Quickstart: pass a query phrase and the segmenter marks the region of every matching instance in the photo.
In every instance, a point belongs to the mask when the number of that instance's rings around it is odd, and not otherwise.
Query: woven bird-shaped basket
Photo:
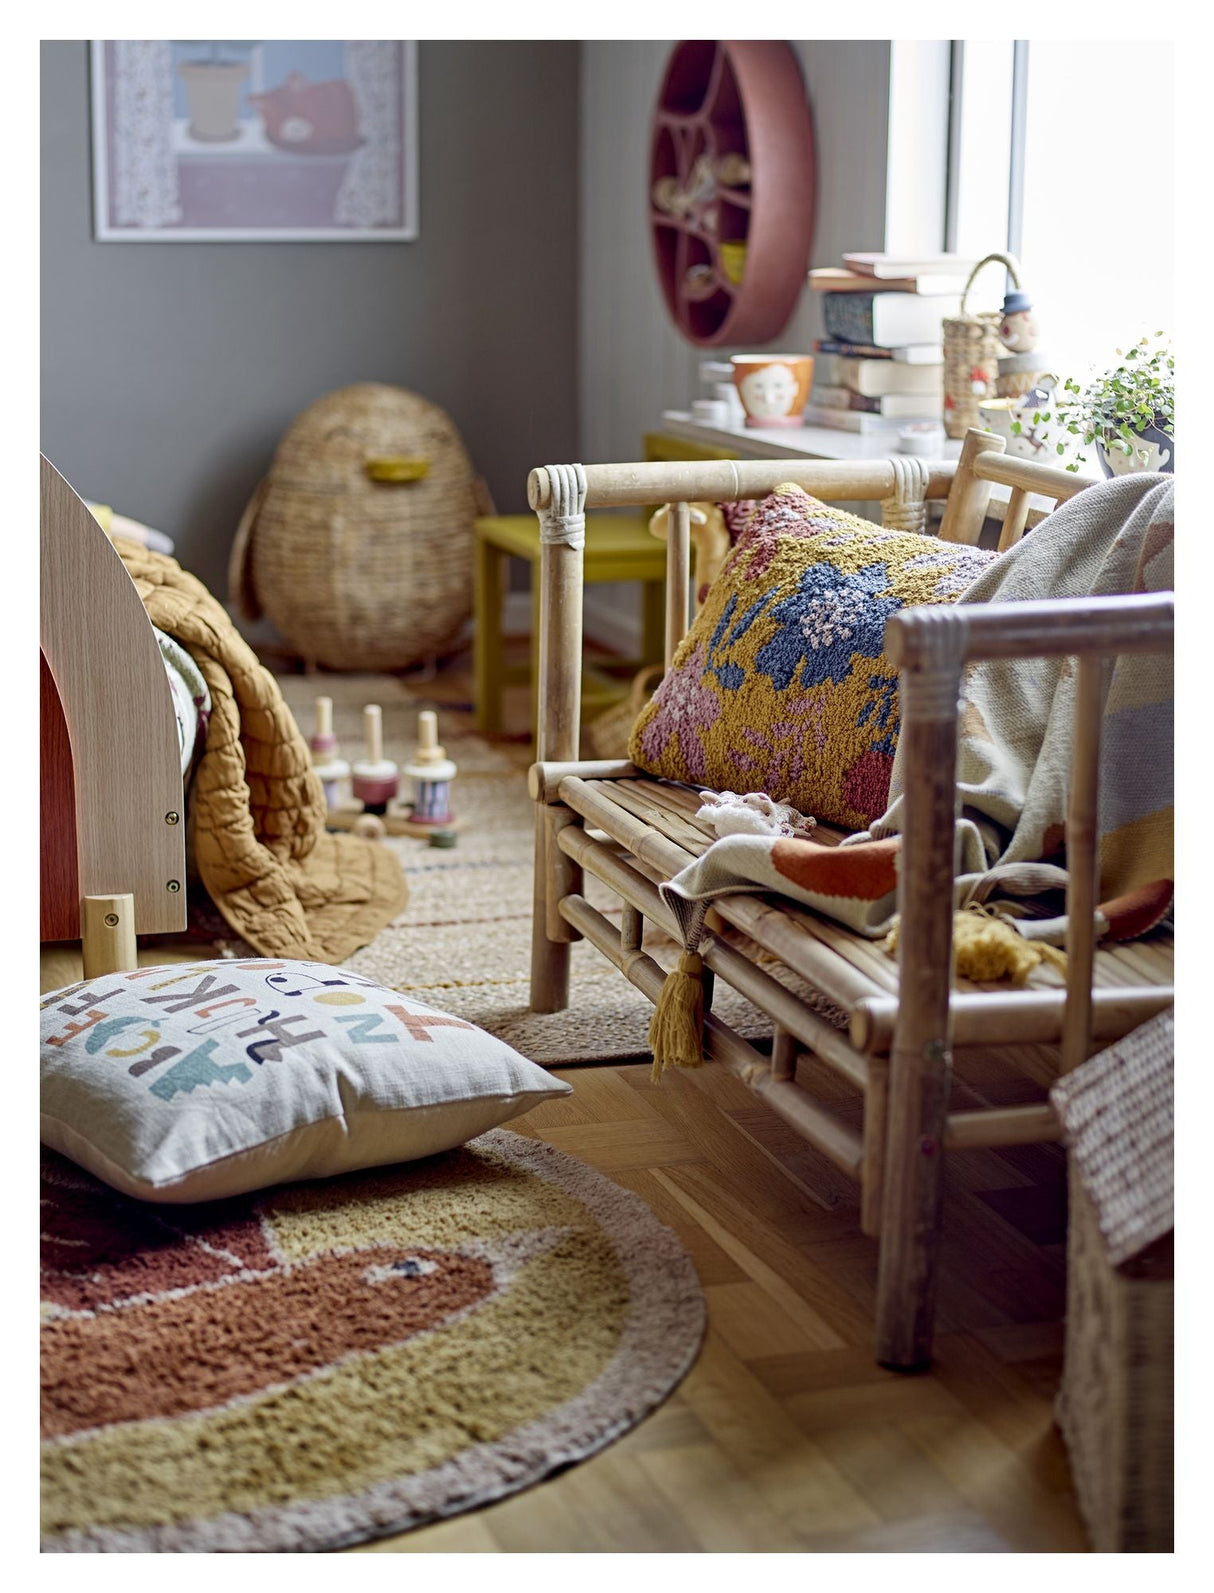
[[[439,406],[417,395],[385,384],[359,383],[326,395],[303,411],[288,429],[238,528],[229,566],[230,597],[238,611],[251,620],[264,613],[303,659],[334,670],[397,670],[449,650],[471,608],[474,522],[482,504],[480,482],[452,420]]]
[[[1004,351],[997,332],[1003,318],[1001,311],[966,313],[967,298],[976,278],[984,267],[992,263],[1003,263],[1015,287],[1020,287],[1019,264],[1011,255],[993,252],[977,263],[967,280],[958,316],[943,318],[944,402],[943,418],[946,434],[953,439],[963,438],[968,429],[979,425],[978,406],[985,398],[994,394],[999,356]]]

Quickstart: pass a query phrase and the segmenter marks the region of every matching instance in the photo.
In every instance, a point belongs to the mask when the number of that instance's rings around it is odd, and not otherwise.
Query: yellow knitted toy
[[[954,976],[980,982],[1007,980],[1017,986],[1023,986],[1034,969],[1042,963],[1049,963],[1065,973],[1067,959],[1062,951],[1041,941],[1029,940],[1019,934],[1010,921],[981,904],[971,903],[967,908],[954,914],[953,930]],[[892,955],[898,947],[899,919],[895,919],[882,947]]]

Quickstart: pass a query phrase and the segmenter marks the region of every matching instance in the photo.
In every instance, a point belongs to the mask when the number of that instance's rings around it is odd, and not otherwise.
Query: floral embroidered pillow
[[[634,725],[629,754],[635,765],[661,777],[739,792],[763,792],[829,823],[860,830],[885,811],[899,727],[898,679],[882,648],[886,620],[904,607],[954,602],[997,554],[928,537],[889,530],[817,500],[788,484],[756,506],[662,683]]]
[[[258,959],[172,964],[105,976],[46,995],[41,1002],[41,1140],[128,1195],[163,1203],[212,1200],[290,1180],[314,1178],[427,1156],[452,1148],[571,1088],[485,1031],[341,968],[312,963]]]

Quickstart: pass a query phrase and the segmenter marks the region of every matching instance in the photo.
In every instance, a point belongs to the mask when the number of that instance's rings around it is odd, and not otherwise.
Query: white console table
[[[860,434],[829,428],[806,426],[795,428],[753,428],[742,425],[711,426],[693,419],[689,412],[673,410],[662,412],[662,430],[669,435],[726,449],[748,458],[855,460],[882,458],[895,451],[896,428],[886,434]],[[1002,523],[1010,493],[1006,487],[993,483],[988,518]],[[1037,495],[1030,495],[1028,525],[1034,526],[1051,510],[1051,502]],[[954,462],[959,455],[962,442],[945,438],[939,458]],[[1094,472],[1083,471],[1091,480],[1099,479]]]

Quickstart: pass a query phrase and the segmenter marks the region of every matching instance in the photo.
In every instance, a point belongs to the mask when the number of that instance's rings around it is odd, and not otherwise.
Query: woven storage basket
[[[1069,1454],[1077,1498],[1096,1552],[1171,1552],[1173,1545],[1173,1018],[1169,1010],[1056,1082],[1050,1094],[1063,1122],[1068,1143],[1070,1198],[1065,1362],[1056,1412]]]
[[[1016,287],[1020,286],[1018,261],[1008,255],[994,252],[978,262],[967,280],[958,317],[944,317],[942,325],[944,371],[944,427],[949,438],[962,439],[969,428],[979,426],[978,405],[994,392],[999,356],[1005,352],[997,334],[1003,315],[1000,311],[967,313],[966,304],[970,290],[980,271],[990,263],[1003,263]]]
[[[664,674],[664,665],[649,665],[638,672],[631,682],[627,696],[603,711],[586,726],[583,736],[586,755],[593,759],[627,759],[632,727]]]
[[[230,594],[239,611],[252,620],[264,612],[303,659],[336,670],[394,670],[434,657],[450,647],[471,610],[474,521],[480,507],[479,486],[471,461],[449,416],[431,401],[392,386],[364,382],[343,388],[313,403],[291,424],[241,521],[229,566]]]

